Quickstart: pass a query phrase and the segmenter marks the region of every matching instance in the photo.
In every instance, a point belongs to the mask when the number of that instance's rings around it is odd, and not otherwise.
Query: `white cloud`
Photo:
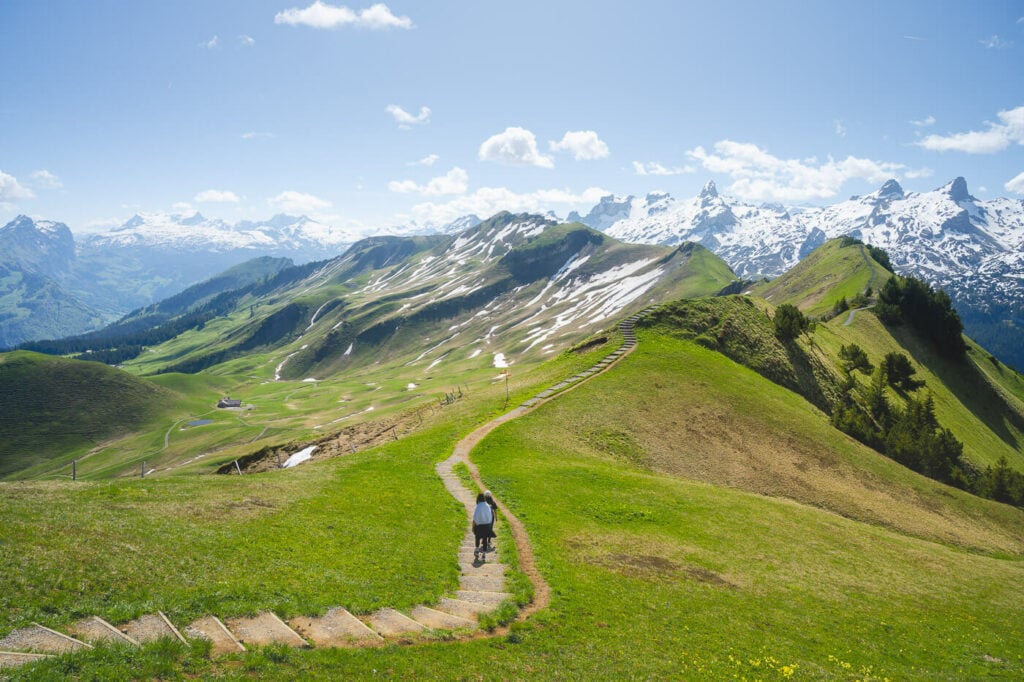
[[[566,151],[571,152],[576,160],[595,160],[609,156],[609,149],[606,143],[600,139],[596,131],[567,131],[560,142],[549,141],[549,147],[552,152]]]
[[[414,115],[406,111],[400,106],[394,104],[390,104],[386,107],[386,111],[392,115],[397,123],[405,130],[410,126],[424,124],[428,122],[431,111],[429,107],[421,106],[418,114]]]
[[[430,154],[416,161],[407,163],[407,165],[414,166],[425,166],[429,167],[434,165],[434,163],[440,159],[439,155],[435,154]]]
[[[29,189],[21,186],[15,177],[0,170],[0,202],[6,202],[15,201],[21,199],[30,199],[34,197],[34,193]]]
[[[925,38],[913,35],[904,35],[903,38],[908,40],[915,41],[925,41]]]
[[[219,44],[219,39],[217,35],[215,35],[210,39],[200,44],[200,46],[204,47],[211,50],[216,48]]]
[[[833,121],[834,128],[834,132],[837,136],[841,137],[845,137],[847,133],[847,129],[844,123],[841,119],[837,119]]]
[[[411,180],[393,181],[389,182],[388,189],[393,192],[400,193],[419,193],[425,196],[437,196],[463,194],[468,190],[468,174],[464,169],[455,166],[444,175],[433,178],[425,185],[420,185]]]
[[[508,127],[501,133],[492,136],[483,142],[479,149],[479,159],[499,162],[510,165],[530,165],[553,169],[554,165],[552,158],[541,154],[538,149],[535,134],[528,130],[520,127]]]
[[[998,35],[993,35],[990,37],[985,39],[979,40],[979,43],[987,49],[1003,49],[1012,45],[1012,42],[999,37]]]
[[[981,131],[971,131],[946,135],[929,135],[916,144],[931,151],[959,151],[971,154],[988,154],[1004,150],[1013,143],[1024,145],[1024,105],[1013,109],[998,112],[997,116],[1001,123],[986,122],[988,129]]]
[[[934,124],[936,121],[935,116],[929,115],[923,119],[919,120],[911,120],[910,123],[915,126],[920,127],[928,127]]]
[[[200,203],[239,203],[240,199],[233,191],[209,189],[198,193],[194,196],[193,201]]]
[[[49,189],[60,189],[64,186],[57,176],[44,169],[40,169],[30,174],[30,177],[37,187]]]
[[[256,42],[255,39],[248,35],[239,35],[237,39],[240,45],[246,47],[250,47],[254,46]]]
[[[262,139],[269,139],[275,137],[274,133],[252,131],[248,131],[241,134],[241,138],[245,140]]]
[[[714,154],[699,146],[686,153],[710,171],[729,175],[734,182],[728,188],[729,192],[743,199],[765,201],[799,201],[832,198],[846,182],[853,179],[861,179],[873,183],[882,182],[896,175],[904,166],[900,164],[881,162],[849,156],[839,161],[830,158],[820,165],[815,158],[803,159],[782,159],[772,155],[753,144],[724,140],[714,144]]]
[[[1007,182],[1004,186],[1006,190],[1018,194],[1024,195],[1024,171]]]
[[[691,173],[696,171],[695,167],[688,165],[680,167],[667,167],[655,162],[642,163],[644,162],[633,161],[632,163],[635,174],[641,176],[667,176]]]
[[[409,16],[395,16],[384,3],[375,4],[368,8],[356,11],[344,6],[333,6],[317,0],[305,9],[291,8],[278,13],[274,19],[275,24],[302,25],[320,29],[330,29],[348,25],[377,30],[393,28],[410,29],[414,26]]]
[[[313,195],[291,190],[282,192],[274,197],[268,199],[268,203],[276,209],[289,213],[311,213],[332,206],[331,202],[319,198]]]
[[[447,223],[467,214],[474,214],[483,217],[490,216],[500,211],[544,213],[556,206],[568,210],[587,210],[599,201],[601,197],[610,194],[608,190],[596,187],[591,187],[578,194],[574,193],[567,189],[542,189],[527,193],[517,193],[505,187],[483,187],[471,193],[457,197],[446,203],[437,203],[429,202],[418,204],[412,208],[412,215],[417,221],[427,223]]]
[[[925,167],[918,169],[907,169],[904,174],[907,179],[914,179],[931,177],[935,172],[930,168]]]

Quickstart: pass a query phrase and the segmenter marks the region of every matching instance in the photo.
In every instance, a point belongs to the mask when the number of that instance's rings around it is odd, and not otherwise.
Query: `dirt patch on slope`
[[[237,474],[239,469],[246,474],[268,471],[279,469],[291,455],[315,444],[310,460],[316,461],[354,453],[405,437],[420,428],[432,407],[425,406],[414,410],[409,410],[398,415],[351,425],[337,432],[314,441],[267,446],[237,459],[237,468],[234,460],[216,469],[218,474]]]

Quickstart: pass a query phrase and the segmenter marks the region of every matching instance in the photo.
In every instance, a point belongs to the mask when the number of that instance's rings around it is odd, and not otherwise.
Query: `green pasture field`
[[[201,646],[150,645],[137,652],[105,647],[12,671],[13,679],[131,679],[137,678],[410,679],[726,679],[949,680],[1021,677],[1024,668],[1024,512],[961,493],[907,471],[832,429],[825,415],[785,389],[692,342],[642,330],[638,349],[611,370],[491,434],[472,453],[486,484],[526,524],[540,570],[551,587],[551,605],[499,638],[386,647],[379,650],[287,650],[277,646],[210,660]],[[16,567],[17,588],[3,591],[2,613],[8,626],[38,619],[56,626],[93,610],[114,620],[162,607],[177,621],[211,610],[243,612],[272,607],[284,616],[341,603],[358,611],[437,597],[456,582],[455,552],[465,518],[433,474],[433,466],[469,428],[501,410],[492,393],[456,403],[418,435],[350,457],[249,477],[201,477],[89,483],[80,488],[54,483],[7,483],[16,520],[0,543],[0,560]],[[73,547],[72,528],[89,528],[101,547],[124,541],[112,557],[90,553],[82,568],[52,565]],[[605,353],[601,350],[543,365],[545,373],[571,372]],[[743,456],[755,439],[767,444],[763,460]],[[754,490],[758,480],[773,481],[772,489]],[[876,495],[858,505],[863,489]]]

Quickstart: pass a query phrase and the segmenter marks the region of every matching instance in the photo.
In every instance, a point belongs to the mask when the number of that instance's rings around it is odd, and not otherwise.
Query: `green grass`
[[[73,361],[24,351],[0,354],[0,477],[16,474],[33,475],[33,468],[46,468],[54,458],[67,460],[85,453],[100,443],[137,431],[150,429],[162,415],[177,404],[181,397],[155,385],[99,363]]]
[[[376,450],[285,471],[254,475],[133,480],[75,485],[38,483],[8,484],[4,489],[4,523],[0,535],[0,560],[6,568],[0,608],[6,627],[36,621],[60,625],[93,613],[117,623],[159,608],[183,625],[201,614],[240,615],[270,608],[284,616],[319,613],[339,604],[359,614],[385,606],[407,607],[433,599],[456,584],[458,571],[453,559],[464,519],[430,468],[436,453],[451,440],[449,428],[440,428]]]
[[[863,293],[869,286],[877,293],[891,274],[872,260],[863,245],[852,245],[841,247],[842,239],[834,239],[825,243],[783,275],[772,281],[755,286],[751,291],[755,295],[766,299],[776,306],[786,303],[794,304],[809,316],[819,316],[831,312],[835,303],[844,297],[849,301],[858,293]]]
[[[464,531],[464,510],[447,494],[433,470],[434,463],[449,456],[455,441],[485,419],[505,411],[504,386],[494,383],[449,406],[436,409],[418,432],[367,451],[285,470],[245,476],[158,476],[102,482],[25,482],[0,484],[4,524],[0,524],[0,564],[6,567],[0,592],[0,631],[36,620],[58,626],[92,613],[117,623],[159,608],[181,624],[209,611],[227,617],[270,607],[282,615],[313,614],[339,604],[359,614],[384,606],[402,607],[432,601],[457,584],[455,551]],[[518,374],[511,387],[512,406],[560,378],[591,364],[608,351],[608,341],[579,354],[570,352],[534,371]],[[168,377],[167,384],[179,387],[183,377]]]
[[[890,507],[888,522],[866,524],[821,508],[653,471],[643,429],[653,403],[704,385],[704,405],[718,406],[727,424],[749,414],[747,402],[757,400],[777,420],[772,437],[784,439],[796,425],[812,429],[813,410],[801,417],[795,402],[786,413],[784,393],[751,372],[735,385],[716,386],[707,380],[726,377],[723,357],[686,342],[643,335],[640,348],[610,374],[598,378],[532,414],[499,428],[473,454],[487,485],[527,524],[541,570],[553,589],[551,606],[500,639],[367,651],[270,649],[213,661],[182,649],[141,652],[139,664],[170,678],[184,675],[318,679],[374,677],[592,679],[667,677],[721,679],[971,679],[990,676],[1012,679],[1024,672],[1024,608],[1021,555],[979,554],[942,541],[912,537],[891,528],[904,510]],[[588,435],[592,422],[631,436],[640,466],[605,450]],[[949,524],[981,528],[968,509],[949,502],[943,513]],[[96,669],[114,675],[130,669],[103,652],[88,654]],[[616,400],[650,376],[648,401]],[[677,458],[699,457],[691,440],[672,438]],[[895,496],[911,482],[879,478],[874,482]],[[61,669],[55,661],[36,667],[36,674]],[[941,503],[941,496],[917,502],[923,509]],[[422,508],[421,521],[434,518],[434,510]],[[875,456],[882,471],[890,465]],[[988,542],[979,530],[978,546]]]

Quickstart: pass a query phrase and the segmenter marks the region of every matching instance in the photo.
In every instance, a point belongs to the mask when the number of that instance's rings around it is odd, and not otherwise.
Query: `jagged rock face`
[[[623,198],[612,195],[608,195],[601,198],[586,216],[582,216],[574,211],[567,218],[568,222],[579,222],[599,230],[605,231],[617,222],[630,217],[630,207],[635,197],[630,196]]]
[[[63,278],[69,270],[75,258],[75,242],[69,229],[65,224],[49,221],[35,221],[22,214],[0,229],[0,260],[13,268],[58,279]]]

